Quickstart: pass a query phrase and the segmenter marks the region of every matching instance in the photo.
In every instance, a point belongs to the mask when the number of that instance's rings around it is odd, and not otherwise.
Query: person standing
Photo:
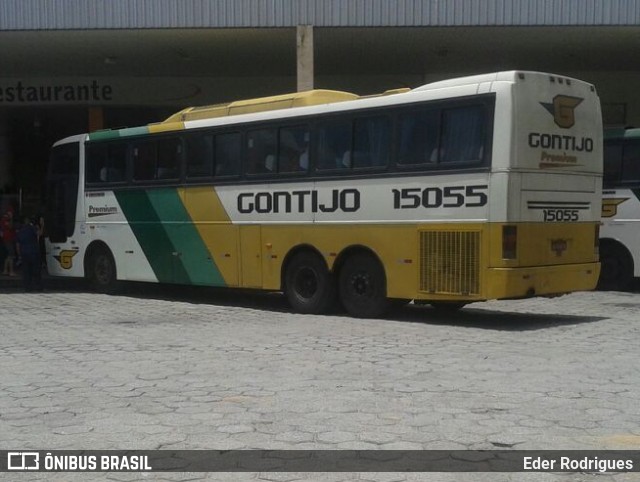
[[[21,257],[22,263],[22,270],[24,287],[25,291],[42,291],[41,276],[41,261],[39,243],[39,230],[32,222],[30,218],[26,217],[23,225],[18,232],[16,236],[17,253]]]
[[[15,276],[14,265],[14,260],[16,253],[15,249],[16,233],[13,221],[13,212],[9,209],[3,216],[0,225],[0,230],[2,233],[2,240],[6,253],[6,257],[4,261],[3,275]]]

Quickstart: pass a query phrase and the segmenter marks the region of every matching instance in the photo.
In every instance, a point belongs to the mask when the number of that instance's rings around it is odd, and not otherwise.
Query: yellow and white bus
[[[365,98],[348,93],[322,90],[185,109],[159,124],[79,135],[59,141],[53,147],[49,174],[48,265],[51,275],[87,278],[100,291],[110,291],[118,280],[249,288],[284,292],[293,308],[300,313],[322,313],[339,300],[351,316],[364,317],[380,316],[392,300],[422,302],[453,310],[473,301],[555,295],[594,288],[599,275],[598,234],[601,207],[602,131],[599,100],[594,86],[575,79],[543,73],[510,71],[453,79]]]
[[[630,288],[634,277],[640,277],[640,128],[610,129],[605,132],[604,143],[604,171],[602,220],[600,246],[602,267],[599,282],[599,288],[624,290]]]

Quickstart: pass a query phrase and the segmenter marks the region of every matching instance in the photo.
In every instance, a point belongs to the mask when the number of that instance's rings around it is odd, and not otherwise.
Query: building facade
[[[601,96],[605,125],[640,125],[640,97],[636,92],[640,79],[640,59],[632,53],[640,46],[640,0],[145,0],[0,0],[0,169],[0,192],[14,197],[21,193],[20,203],[36,204],[42,201],[42,186],[49,147],[57,138],[97,129],[135,125],[158,121],[187,106],[208,104],[314,88],[326,88],[368,94],[401,87],[412,87],[443,78],[492,71],[518,69],[546,71],[577,77],[595,83]]]

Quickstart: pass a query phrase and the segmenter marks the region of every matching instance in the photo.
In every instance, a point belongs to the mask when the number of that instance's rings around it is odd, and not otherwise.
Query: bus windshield
[[[47,183],[47,208],[45,218],[49,239],[54,242],[64,242],[69,237],[73,235],[74,230],[79,177],[79,168],[80,156],[78,143],[68,143],[55,146],[52,150],[49,165],[49,173]]]

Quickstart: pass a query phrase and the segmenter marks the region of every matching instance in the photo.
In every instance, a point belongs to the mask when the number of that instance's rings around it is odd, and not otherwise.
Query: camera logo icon
[[[7,452],[7,466],[8,470],[39,470],[39,458],[40,456],[38,452]]]

